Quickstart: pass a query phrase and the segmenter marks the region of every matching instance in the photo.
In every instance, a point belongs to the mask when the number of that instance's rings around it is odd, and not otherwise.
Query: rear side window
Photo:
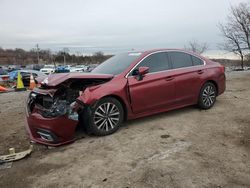
[[[202,60],[194,56],[190,56],[192,57],[193,65],[195,66],[199,65],[203,65],[204,64]]]
[[[168,60],[168,58],[166,52],[160,52],[151,55],[144,59],[136,68],[138,69],[138,68],[143,66],[144,67],[149,67],[149,71],[150,73],[155,72],[162,71],[170,69],[170,64]]]
[[[192,60],[191,55],[187,54],[188,53],[178,52],[168,52],[169,55],[171,59],[173,66],[174,70],[176,68],[189,67],[193,65],[192,62]]]

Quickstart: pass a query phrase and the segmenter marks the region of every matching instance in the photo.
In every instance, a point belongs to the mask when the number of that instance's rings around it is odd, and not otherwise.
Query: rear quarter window
[[[190,56],[192,57],[193,65],[195,66],[199,65],[203,65],[204,63],[202,59],[201,61],[201,59],[194,56]]]

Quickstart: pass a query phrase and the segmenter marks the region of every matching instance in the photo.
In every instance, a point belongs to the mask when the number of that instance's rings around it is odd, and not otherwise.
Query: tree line
[[[63,50],[56,53],[52,53],[51,50],[45,50],[39,49],[39,51],[36,49],[32,49],[28,51],[19,48],[13,49],[4,49],[0,47],[0,65],[16,65],[41,64],[55,64],[53,63],[59,64],[57,63],[63,64],[64,62],[68,64],[98,64],[111,57],[111,55],[104,55],[104,53],[100,51],[95,53],[92,55],[79,55],[71,54],[67,51]]]

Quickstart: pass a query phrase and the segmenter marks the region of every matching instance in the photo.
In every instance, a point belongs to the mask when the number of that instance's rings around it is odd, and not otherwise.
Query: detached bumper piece
[[[28,150],[17,153],[16,153],[14,148],[10,148],[9,150],[9,154],[7,155],[0,156],[0,161],[6,162],[10,162],[14,161],[19,160],[31,154],[31,153],[33,149],[33,145],[30,145],[30,148]]]

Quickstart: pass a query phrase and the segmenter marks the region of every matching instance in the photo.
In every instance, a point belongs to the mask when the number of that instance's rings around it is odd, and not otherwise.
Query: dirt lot
[[[0,170],[0,187],[109,187],[209,187],[250,187],[250,73],[231,72],[227,76],[227,91],[219,97],[215,106],[207,111],[202,111],[194,107],[190,107],[137,120],[129,121],[116,133],[110,136],[102,137],[92,137],[86,136],[70,145],[49,149],[40,145],[35,145],[35,150],[30,157],[24,159],[14,163],[11,169]],[[0,154],[6,153],[9,147],[16,147],[18,151],[29,148],[29,141],[24,130],[24,102],[27,92],[0,94]]]

